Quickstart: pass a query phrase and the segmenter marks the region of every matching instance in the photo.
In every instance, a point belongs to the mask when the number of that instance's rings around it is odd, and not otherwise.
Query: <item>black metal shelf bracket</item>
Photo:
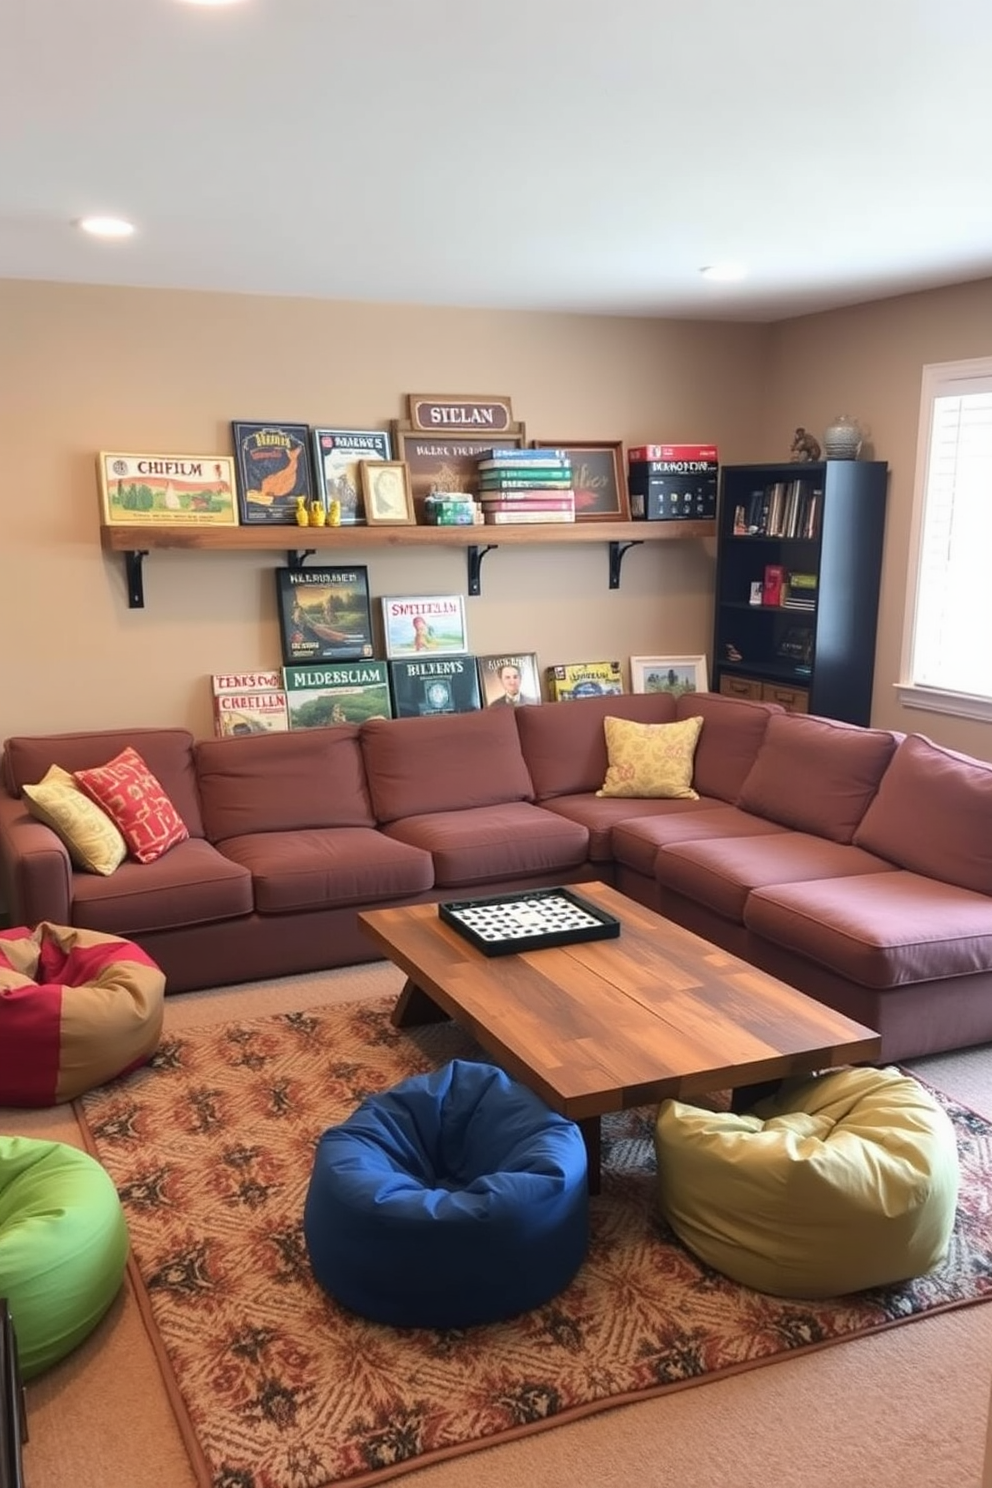
[[[467,549],[467,558],[468,572],[467,591],[470,596],[477,596],[481,594],[481,570],[482,560],[487,553],[497,548],[498,544],[489,544],[485,545],[470,545]]]
[[[621,564],[624,554],[632,547],[641,545],[641,540],[633,540],[625,541],[615,540],[609,542],[609,589],[616,589],[620,587]]]
[[[124,554],[129,608],[144,608],[144,599],[142,562],[147,554],[147,550],[126,550]]]
[[[309,557],[314,556],[316,549],[302,549],[300,550],[287,550],[286,555],[287,566],[292,570],[300,570],[304,566],[305,560]]]

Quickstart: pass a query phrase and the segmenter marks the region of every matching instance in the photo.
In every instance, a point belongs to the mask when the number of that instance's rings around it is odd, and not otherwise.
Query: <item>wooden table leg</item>
[[[581,1119],[578,1123],[586,1148],[587,1159],[588,1187],[590,1194],[599,1194],[601,1187],[601,1120],[599,1116]]]
[[[439,1022],[449,1020],[449,1015],[421,988],[408,978],[401,991],[391,1014],[392,1025],[399,1028]]]

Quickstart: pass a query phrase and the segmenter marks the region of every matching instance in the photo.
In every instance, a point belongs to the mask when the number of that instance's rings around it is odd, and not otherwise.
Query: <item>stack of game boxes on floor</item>
[[[485,451],[478,461],[479,498],[486,524],[554,523],[575,522],[575,508],[571,466],[567,453],[554,447],[528,449],[493,449]]]

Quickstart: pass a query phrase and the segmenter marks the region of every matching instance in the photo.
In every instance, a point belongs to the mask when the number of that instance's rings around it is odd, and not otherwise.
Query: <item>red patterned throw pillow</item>
[[[188,838],[188,830],[160,783],[133,747],[127,747],[105,766],[75,772],[74,777],[86,794],[110,816],[122,835],[131,854],[141,863],[151,863],[175,844]]]

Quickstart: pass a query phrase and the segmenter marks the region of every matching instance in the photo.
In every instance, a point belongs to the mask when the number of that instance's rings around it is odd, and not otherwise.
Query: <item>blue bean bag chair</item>
[[[344,1122],[325,1131],[318,1144],[305,1205],[304,1233],[314,1276],[323,1289],[351,1310],[376,1322],[408,1327],[459,1328],[496,1321],[541,1305],[571,1282],[588,1247],[588,1187],[585,1143],[576,1124],[550,1110],[539,1097],[492,1065],[456,1059],[438,1071],[408,1079],[387,1092],[370,1097]]]

